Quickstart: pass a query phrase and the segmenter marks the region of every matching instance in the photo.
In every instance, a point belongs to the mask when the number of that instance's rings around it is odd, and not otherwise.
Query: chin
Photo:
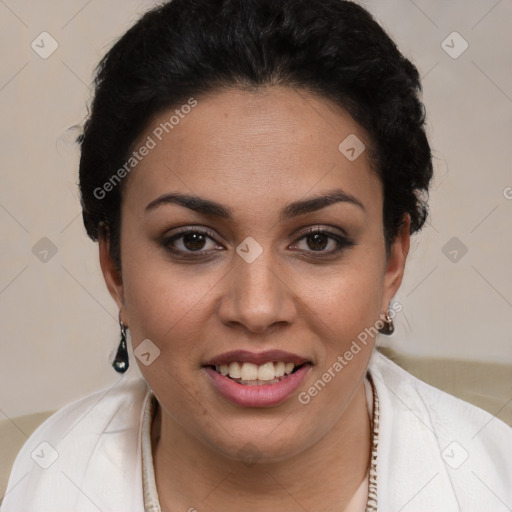
[[[256,464],[271,464],[288,460],[306,450],[322,437],[321,433],[315,434],[304,430],[304,425],[297,425],[290,429],[289,418],[285,416],[269,426],[267,422],[259,425],[257,420],[244,420],[237,429],[220,428],[218,435],[213,439],[210,434],[206,442],[223,457],[240,462],[248,466]],[[286,431],[279,426],[284,425],[286,421]],[[233,432],[230,436],[226,436],[226,431]]]

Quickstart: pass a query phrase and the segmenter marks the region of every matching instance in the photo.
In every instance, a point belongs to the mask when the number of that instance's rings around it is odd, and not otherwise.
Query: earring
[[[379,332],[384,335],[391,335],[394,331],[395,329],[393,319],[390,317],[389,312],[384,313],[380,315],[385,317],[382,319],[383,325],[380,329],[378,329]]]
[[[119,323],[121,332],[121,337],[119,346],[114,360],[112,365],[116,372],[122,373],[126,372],[129,366],[129,361],[126,340],[126,328],[119,319]]]

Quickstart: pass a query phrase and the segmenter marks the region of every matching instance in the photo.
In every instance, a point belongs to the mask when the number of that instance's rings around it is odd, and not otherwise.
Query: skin
[[[253,92],[228,89],[197,98],[199,104],[159,143],[130,174],[123,189],[121,239],[122,274],[117,271],[110,256],[108,238],[99,240],[100,261],[106,284],[120,310],[123,323],[129,326],[133,348],[149,338],[162,352],[149,367],[136,362],[160,403],[151,429],[155,474],[162,510],[227,511],[341,511],[366,477],[370,450],[370,424],[363,381],[375,342],[374,338],[305,406],[296,398],[323,375],[366,327],[374,326],[401,284],[409,245],[409,215],[386,257],[382,219],[383,199],[381,182],[369,163],[367,150],[352,163],[338,149],[340,142],[353,133],[369,147],[369,137],[344,109],[307,91],[272,86]],[[214,356],[236,348],[259,352],[276,348],[298,354],[314,363],[298,391],[276,407],[244,408],[227,401],[213,388],[201,365]],[[168,192],[191,194],[220,203],[233,211],[231,220],[207,216],[176,204],[165,204],[146,212],[146,205]],[[287,204],[340,189],[360,200],[365,209],[343,201],[284,221],[278,215]],[[180,258],[164,247],[164,239],[184,227],[209,229],[216,239],[205,238],[203,247],[180,238],[169,244],[186,255]],[[332,255],[338,244],[334,239],[306,237],[308,227],[319,227],[347,237],[355,243]],[[259,243],[264,252],[250,265],[236,253],[236,248],[249,235]],[[156,115],[135,145],[142,144],[158,124],[169,119],[174,109]],[[194,259],[194,247],[206,252]]]

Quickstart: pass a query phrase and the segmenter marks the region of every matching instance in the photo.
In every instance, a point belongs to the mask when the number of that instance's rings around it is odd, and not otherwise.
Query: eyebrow
[[[198,196],[176,193],[169,193],[161,196],[150,202],[145,208],[145,212],[148,212],[164,205],[171,204],[177,204],[192,210],[202,215],[215,217],[228,220],[233,218],[233,213],[231,209],[214,201],[202,198]],[[335,189],[324,194],[293,202],[283,208],[280,214],[280,219],[285,220],[316,211],[336,203],[347,203],[356,206],[365,212],[365,208],[361,201],[354,196],[339,189]]]

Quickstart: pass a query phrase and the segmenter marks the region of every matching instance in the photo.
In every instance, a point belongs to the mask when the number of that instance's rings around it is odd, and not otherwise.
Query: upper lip
[[[273,361],[293,362],[297,366],[309,362],[307,359],[296,354],[280,350],[270,350],[262,352],[253,352],[245,350],[234,350],[217,355],[204,363],[204,366],[215,366],[223,364],[228,364],[232,362],[251,363],[258,365]]]

